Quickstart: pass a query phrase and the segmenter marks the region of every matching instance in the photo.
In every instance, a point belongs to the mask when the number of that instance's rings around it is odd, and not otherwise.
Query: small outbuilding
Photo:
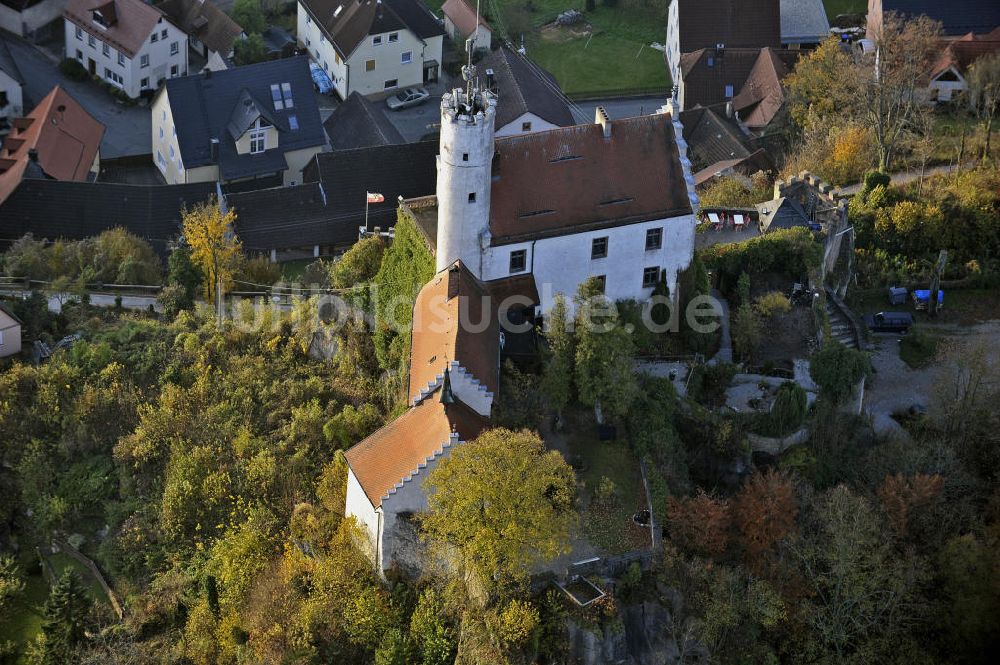
[[[0,358],[15,355],[21,352],[21,348],[22,322],[7,305],[0,301]]]
[[[492,44],[492,30],[487,22],[467,0],[446,0],[442,7],[445,29],[451,39],[463,41],[467,52],[470,48],[490,50]]]

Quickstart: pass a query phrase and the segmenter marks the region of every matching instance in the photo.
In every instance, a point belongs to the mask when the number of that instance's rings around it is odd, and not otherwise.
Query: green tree
[[[565,297],[561,294],[556,294],[554,303],[546,318],[547,328],[544,333],[546,343],[545,362],[542,380],[542,392],[548,405],[557,411],[557,417],[561,422],[562,410],[571,402],[573,385],[572,379],[574,371],[576,350],[574,337],[570,327]]]
[[[171,253],[168,259],[168,267],[167,282],[169,286],[177,287],[176,298],[174,302],[175,312],[193,307],[194,300],[202,284],[203,278],[203,273],[193,262],[191,258],[191,249],[187,244],[182,242],[177,245]]]
[[[334,288],[343,289],[371,281],[378,273],[386,247],[381,237],[372,235],[362,239],[356,243],[333,264],[330,271],[330,281]]]
[[[267,28],[267,20],[261,7],[260,0],[235,0],[231,13],[233,19],[243,28],[243,32],[249,35],[256,33],[261,33]]]
[[[784,82],[789,113],[794,122],[802,129],[811,123],[828,124],[849,111],[848,104],[852,101],[841,82],[852,68],[850,56],[843,48],[839,37],[829,37],[818,48],[799,59],[794,69]]]
[[[74,648],[83,640],[86,615],[91,603],[86,596],[86,592],[76,574],[71,571],[65,571],[51,591],[42,611],[43,617],[41,628],[44,639],[44,664],[61,665],[70,662]]]
[[[472,589],[481,589],[485,599],[508,596],[510,592],[523,588],[532,565],[569,551],[570,528],[576,522],[574,473],[558,452],[546,450],[539,436],[526,431],[514,432],[503,428],[485,431],[476,439],[455,448],[425,480],[428,491],[428,511],[422,521],[423,528],[433,543],[457,551],[465,579]]]
[[[253,64],[262,62],[268,59],[268,53],[267,46],[261,34],[253,32],[244,39],[237,40],[234,44],[233,58],[236,64],[240,66]]]
[[[0,559],[0,618],[4,617],[14,601],[18,599],[23,593],[24,589],[24,583],[21,577],[20,570],[12,556],[2,556]]]
[[[602,294],[603,290],[595,278],[591,278],[580,285],[575,301],[577,309],[575,327],[576,339],[575,362],[575,379],[581,403],[593,407],[597,423],[603,423],[605,413],[613,417],[620,417],[626,414],[636,391],[636,381],[634,371],[634,344],[631,331],[625,329],[617,319],[613,304]]]
[[[838,342],[830,340],[810,359],[810,374],[824,394],[836,402],[841,402],[849,397],[855,385],[871,371],[870,361],[865,353],[849,348]]]

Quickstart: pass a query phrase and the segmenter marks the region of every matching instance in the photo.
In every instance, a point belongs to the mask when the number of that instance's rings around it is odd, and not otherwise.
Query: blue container
[[[905,287],[890,287],[888,291],[889,301],[889,305],[902,305],[906,303],[908,291]]]

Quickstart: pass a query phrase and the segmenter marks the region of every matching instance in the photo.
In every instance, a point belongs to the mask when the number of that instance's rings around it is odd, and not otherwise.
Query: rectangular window
[[[608,255],[608,237],[600,237],[592,240],[592,259],[597,259],[606,258]]]
[[[169,148],[170,159],[175,162],[175,150],[173,145],[170,145]]]
[[[266,149],[266,130],[259,130],[250,132],[250,154],[258,154],[264,152]]]
[[[148,77],[146,78],[142,78],[140,82],[140,87],[143,89],[148,89],[149,87],[149,79]]]
[[[662,245],[662,228],[656,228],[652,229],[648,229],[646,233],[645,249],[648,251],[661,249]]]
[[[83,32],[82,30],[78,25],[75,29],[75,35],[77,40],[82,40]]]
[[[594,277],[597,282],[600,293],[606,293],[606,275],[598,275]]]
[[[163,155],[158,150],[157,152],[157,162],[161,169],[161,170],[164,169],[166,164]]]
[[[170,55],[174,55],[178,54],[179,50],[179,42],[175,41],[170,43]]]
[[[96,46],[96,38],[92,35],[88,35],[88,44],[91,48]]]
[[[159,130],[159,136],[161,140],[163,139],[165,134],[164,131],[163,127],[160,127]]]
[[[653,267],[648,267],[644,268],[642,282],[643,288],[650,288],[655,287],[659,278],[660,269],[657,265]]]
[[[177,76],[179,71],[178,66],[179,65],[172,65],[170,71],[170,75],[171,77],[175,77]]]
[[[104,42],[102,42],[102,53],[105,57],[110,55],[110,47],[108,43]]]
[[[365,67],[366,72],[371,72],[375,71],[376,67],[376,61],[374,59],[366,60]]]
[[[144,54],[140,56],[140,66],[141,68],[145,68],[149,66],[149,56],[148,54]]]
[[[406,51],[401,54],[401,64],[409,64],[412,60],[412,51]]]
[[[372,42],[373,46],[381,45],[382,41],[382,37],[381,35],[377,35],[372,38]]]
[[[399,38],[399,33],[397,32],[393,32],[395,33],[390,33],[388,36],[388,42],[391,43],[398,42]]]
[[[471,191],[468,195],[468,202],[471,203],[475,203],[476,201],[476,193]]]
[[[532,127],[532,123],[530,122],[523,122],[522,125],[522,132],[530,132]]]
[[[162,29],[160,35],[162,40],[163,39],[167,39],[168,35],[168,30],[166,29]]]
[[[388,89],[397,87],[398,83],[398,79],[389,79],[391,80],[386,80],[384,83],[384,89]]]
[[[509,271],[512,273],[523,272],[526,268],[526,250],[515,250],[510,253]]]
[[[158,37],[159,37],[157,32],[153,32],[151,35],[150,40],[151,43],[154,43],[158,41]]]
[[[123,86],[123,77],[117,73],[105,67],[105,79],[119,87]]]
[[[126,61],[125,55],[121,52],[119,50],[117,59],[120,66],[124,66],[125,64],[125,59]]]
[[[77,49],[76,52],[76,59],[82,62],[83,58],[83,54],[81,50]]]

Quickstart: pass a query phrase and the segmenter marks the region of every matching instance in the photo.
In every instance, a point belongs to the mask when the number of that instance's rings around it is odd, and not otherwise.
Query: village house
[[[476,11],[475,0],[471,3],[467,0],[446,0],[441,8],[444,19],[445,30],[451,39],[462,44],[467,53],[470,49],[489,51],[492,47],[492,29],[483,16]]]
[[[161,11],[175,24],[188,35],[189,46],[199,57],[206,60],[206,67],[215,70],[228,68],[236,41],[246,37],[242,27],[210,0],[163,0],[155,6]]]
[[[993,0],[951,0],[944,2],[937,0],[868,0],[867,25],[867,38],[874,39],[878,35],[886,13],[895,12],[906,17],[925,15],[934,20],[941,22],[944,36],[954,38],[960,37],[969,33],[986,34],[1000,26],[1000,3]]]
[[[232,188],[256,189],[301,183],[303,168],[310,159],[324,148],[326,141],[306,57],[296,57],[171,79],[157,94],[152,105],[152,153],[154,161],[168,184],[220,181]]]
[[[420,0],[298,0],[297,33],[299,45],[329,74],[338,95],[344,100],[355,90],[366,96],[387,94],[397,89],[415,86],[437,80],[442,59],[444,28]]]
[[[6,44],[4,38],[0,35],[0,140],[10,129],[10,124],[13,119],[23,114],[23,92],[22,88],[24,81],[20,71]]]
[[[130,98],[137,98],[145,91],[152,91],[158,88],[163,80],[186,75],[188,71],[188,36],[158,9],[139,0],[69,0],[65,13],[65,57],[76,59],[91,76],[97,76],[122,91]]]
[[[967,78],[969,67],[980,58],[1000,52],[1000,26],[989,34],[981,35],[969,33],[957,39],[943,42],[939,57],[929,73],[927,85],[928,99],[934,102],[949,102],[968,90]]]
[[[99,172],[100,162],[100,146],[105,130],[104,126],[90,115],[63,89],[57,86],[25,117],[13,119],[11,130],[0,149],[0,204],[4,201],[26,177],[46,178],[55,180],[84,182],[94,180]]]
[[[495,135],[499,137],[530,133],[574,125],[576,121],[568,103],[555,78],[523,55],[505,46],[501,46],[478,63],[477,70],[480,75],[480,82],[498,98],[495,121]]]
[[[0,0],[0,29],[28,39],[34,42],[38,42],[56,35],[63,29],[62,20],[67,0]]]
[[[0,301],[0,358],[7,357],[20,353],[21,349],[22,322],[7,305]]]

